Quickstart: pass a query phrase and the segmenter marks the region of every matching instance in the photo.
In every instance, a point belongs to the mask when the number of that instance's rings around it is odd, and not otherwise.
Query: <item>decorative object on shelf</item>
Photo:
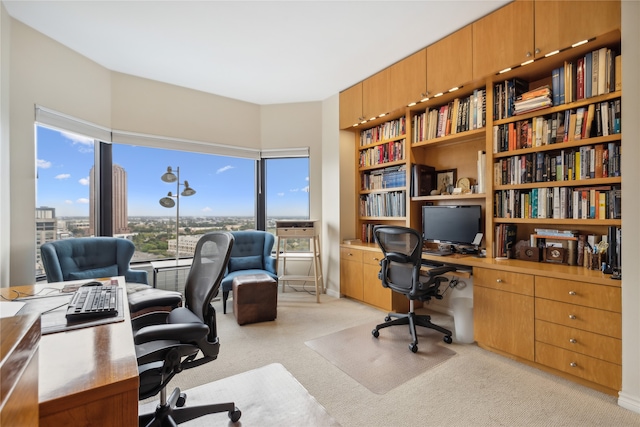
[[[527,241],[521,239],[515,246],[515,258],[518,259],[528,261],[539,262],[541,258],[540,255],[540,248],[530,246]]]
[[[456,188],[459,188],[461,194],[467,194],[472,192],[471,190],[472,180],[471,178],[463,177],[457,180],[456,184]]]
[[[447,170],[436,171],[436,176],[437,190],[440,190],[440,194],[449,194],[453,193],[454,184],[457,182],[457,169],[451,169]]]
[[[196,193],[194,189],[190,187],[188,181],[180,182],[180,176],[179,167],[176,167],[176,173],[174,174],[171,166],[169,166],[166,173],[161,176],[161,181],[169,183],[176,183],[176,190],[175,194],[169,193],[164,197],[159,200],[160,205],[167,208],[171,208],[176,206],[176,251],[175,256],[177,265],[179,258],[179,216],[180,196],[190,196]],[[180,185],[184,186],[184,190],[180,194]],[[176,281],[177,279],[177,269],[176,271]]]
[[[545,247],[544,254],[544,261],[548,263],[552,263],[565,264],[567,263],[567,251],[565,248],[554,246]]]

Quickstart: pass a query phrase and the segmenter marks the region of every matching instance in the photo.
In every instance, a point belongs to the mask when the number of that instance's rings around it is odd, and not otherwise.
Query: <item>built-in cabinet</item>
[[[503,224],[516,224],[518,240],[527,240],[536,228],[578,229],[587,234],[605,235],[610,227],[621,227],[621,219],[606,216],[595,218],[514,217],[499,211],[497,201],[505,192],[526,193],[537,187],[590,189],[595,186],[621,186],[621,175],[598,178],[520,183],[502,182],[495,165],[518,156],[553,156],[600,146],[618,149],[622,144],[622,132],[608,135],[503,151],[497,149],[494,128],[516,126],[518,121],[553,117],[557,114],[600,104],[620,103],[623,93],[619,90],[513,117],[493,118],[498,99],[494,94],[495,86],[516,78],[528,81],[530,89],[552,83],[552,70],[601,48],[610,48],[620,53],[620,1],[535,1],[517,0],[401,61],[368,80],[369,84],[380,81],[379,93],[370,87],[360,96],[370,104],[392,114],[372,120],[374,113],[359,116],[364,122],[355,127],[343,121],[343,95],[346,109],[354,105],[348,98],[359,90],[355,86],[340,94],[341,128],[353,130],[356,153],[356,237],[364,243],[341,246],[341,293],[387,310],[399,308],[392,296],[376,297],[375,292],[389,290],[380,287],[375,260],[364,260],[376,246],[366,239],[375,224],[403,225],[421,229],[421,207],[425,204],[480,204],[484,215],[486,260],[466,260],[461,264],[474,266],[474,335],[479,345],[612,394],[621,388],[621,319],[620,282],[602,273],[579,266],[555,265],[514,260],[495,261],[495,228]],[[484,192],[471,194],[411,196],[411,166],[424,163],[439,170],[456,169],[458,178],[468,177],[477,182],[479,177],[478,160],[483,152]],[[470,126],[427,138],[420,129],[422,117],[434,110],[441,112],[444,106],[457,108],[467,97],[482,103],[483,119]],[[406,197],[401,213],[370,214],[361,208],[369,199],[391,199],[397,196]],[[365,185],[374,175],[384,175],[390,166],[404,171],[404,180],[389,186],[371,188]],[[362,158],[376,150],[398,147],[402,141],[401,157],[371,165],[362,163]],[[367,132],[403,120],[403,133],[369,141]],[[386,109],[382,101],[384,91],[389,91]],[[589,39],[589,43],[573,46],[576,42]],[[455,91],[447,92],[455,86],[463,86]],[[380,299],[391,303],[372,303]],[[502,74],[497,73],[508,68],[514,68]]]
[[[385,311],[408,312],[409,302],[405,296],[393,292],[388,288],[382,287],[378,274],[380,270],[380,262],[383,257],[381,251],[374,247],[359,249],[344,244],[341,248],[341,293],[351,298],[373,306]]]

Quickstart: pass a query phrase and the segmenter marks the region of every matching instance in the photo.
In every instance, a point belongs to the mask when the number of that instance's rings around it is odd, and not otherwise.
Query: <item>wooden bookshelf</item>
[[[354,113],[350,120],[343,121],[343,94],[345,108],[351,108],[347,95],[358,92],[357,85],[340,94],[340,128],[353,130],[357,157],[364,148],[360,144],[360,132],[390,120],[405,117],[406,125],[404,159],[391,163],[356,168],[356,199],[369,195],[403,190],[406,196],[405,214],[390,216],[357,215],[356,222],[358,232],[366,225],[381,224],[403,225],[421,230],[421,207],[426,203],[447,205],[472,204],[481,206],[484,219],[486,259],[457,258],[452,262],[473,266],[475,339],[481,346],[607,393],[616,394],[621,386],[620,282],[603,273],[578,266],[495,258],[495,227],[504,224],[517,225],[517,240],[528,240],[537,228],[576,229],[585,235],[606,235],[610,227],[621,227],[620,217],[517,217],[499,215],[495,208],[496,196],[513,191],[525,194],[541,187],[569,191],[594,187],[619,188],[622,182],[621,175],[579,177],[569,180],[543,180],[519,182],[501,182],[494,170],[494,164],[525,156],[555,157],[597,146],[610,147],[622,145],[622,132],[504,150],[495,150],[494,126],[507,126],[541,117],[548,120],[558,113],[574,112],[589,105],[621,101],[623,92],[617,90],[506,118],[494,119],[494,85],[517,77],[527,81],[530,89],[552,83],[552,70],[601,48],[609,48],[621,54],[620,19],[620,1],[541,1],[517,0],[488,15],[367,79],[367,84],[381,80],[378,93],[369,86],[369,107],[376,100],[378,110],[363,113],[360,105],[357,127]],[[417,116],[473,95],[484,90],[485,118],[481,125],[429,138],[416,137]],[[456,169],[458,178],[478,179],[478,151],[486,154],[484,170],[484,191],[473,194],[453,194],[410,197],[412,164],[431,165],[437,171]],[[363,189],[361,182],[363,172],[384,168],[393,164],[405,166],[407,184],[398,188]],[[342,245],[349,270],[343,280],[362,272],[362,262],[348,254],[374,250],[367,242],[360,245]],[[587,313],[597,323],[605,323],[608,329],[585,330],[591,327],[559,319],[571,319],[567,310]],[[589,297],[568,298],[538,287],[537,282],[583,290]],[[581,336],[584,341],[580,349],[559,343],[554,338],[556,334]],[[365,282],[346,292],[348,296],[363,301]],[[608,344],[606,355],[595,348],[603,336]],[[504,286],[512,282],[519,286],[518,293]],[[389,303],[384,308],[403,309],[399,305]],[[613,300],[613,305],[603,305],[599,299]],[[398,94],[388,94],[396,88]]]

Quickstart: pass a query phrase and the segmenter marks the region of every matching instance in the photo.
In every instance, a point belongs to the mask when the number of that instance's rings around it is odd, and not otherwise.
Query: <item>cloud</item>
[[[78,150],[83,153],[92,153],[94,146],[94,139],[80,135],[67,132],[61,131],[61,135],[72,142],[73,145],[78,145]]]
[[[210,212],[213,210],[209,207],[206,207],[202,209],[202,212]]]
[[[81,178],[78,182],[82,185],[88,186],[90,183],[89,177],[88,176],[85,178]]]
[[[227,165],[217,170],[216,173],[217,174],[223,173],[234,168],[233,166],[229,165]]]
[[[277,196],[282,197],[286,194],[282,192],[279,193],[277,193]]]
[[[77,199],[76,203],[83,204],[89,204],[89,199],[87,198],[80,198],[78,199]]]
[[[309,191],[309,186],[305,186],[307,187],[303,187],[302,190],[304,192],[308,193]]]
[[[72,200],[68,200],[68,199],[64,201],[64,203],[70,205],[74,203]]]
[[[72,176],[69,174],[60,174],[56,176],[55,175],[55,179],[61,180],[70,178]]]
[[[297,189],[291,189],[288,191],[293,192],[297,192],[300,190],[296,188]]]
[[[39,168],[46,169],[50,168],[52,164],[50,163],[52,162],[41,159],[37,159],[37,167]]]
[[[305,181],[309,181],[309,177],[307,177],[306,176]]]

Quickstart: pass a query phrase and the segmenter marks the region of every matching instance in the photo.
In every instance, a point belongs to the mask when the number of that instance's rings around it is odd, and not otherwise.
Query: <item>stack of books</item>
[[[529,112],[549,107],[553,105],[553,99],[551,90],[549,86],[546,85],[524,93],[516,98],[514,105],[514,115],[523,114]]]

